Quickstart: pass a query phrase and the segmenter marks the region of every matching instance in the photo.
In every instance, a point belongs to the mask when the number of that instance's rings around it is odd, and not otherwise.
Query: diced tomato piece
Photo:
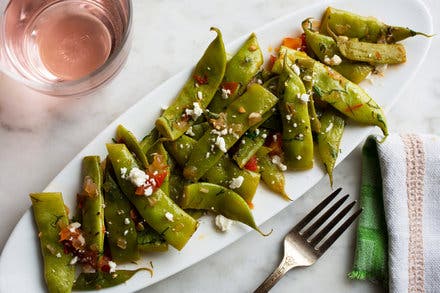
[[[268,70],[271,71],[275,62],[276,62],[277,58],[276,56],[272,55],[271,54],[268,65]]]
[[[194,75],[193,77],[196,82],[200,85],[203,85],[208,83],[208,77],[207,79],[206,75],[202,76],[198,75]]]
[[[257,172],[259,168],[258,166],[258,162],[256,157],[254,154],[245,165],[244,168],[250,171]]]
[[[301,46],[300,51],[306,52],[307,50],[307,46],[306,37],[305,33],[302,33],[300,37],[301,39]]]
[[[226,90],[229,90],[231,95],[233,95],[235,93],[239,86],[239,83],[237,82],[223,82],[222,84],[222,88]]]
[[[155,181],[156,183],[155,188],[160,188],[164,181],[168,173],[166,170],[164,170],[155,175],[152,175],[152,177]]]
[[[296,38],[287,37],[283,39],[282,44],[284,46],[293,49],[297,50],[301,48],[302,44],[302,40],[300,37]]]

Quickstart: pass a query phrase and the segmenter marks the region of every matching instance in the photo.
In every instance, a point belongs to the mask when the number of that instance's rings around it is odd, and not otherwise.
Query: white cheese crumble
[[[309,102],[309,98],[310,96],[308,94],[304,93],[300,95],[299,98],[301,101],[305,102]]]
[[[203,93],[200,91],[197,92],[197,97],[199,100],[203,99]]]
[[[165,213],[165,217],[168,221],[172,222],[174,221],[174,217],[173,214],[169,213],[171,212],[167,212]]]
[[[186,134],[192,137],[196,135],[195,134],[193,131],[192,125],[186,132]]]
[[[330,58],[327,56],[324,57],[324,63],[326,63],[326,64],[331,66],[336,65],[337,65],[341,64],[342,60],[339,56],[335,54],[336,55],[334,55]]]
[[[56,255],[57,258],[61,258],[61,253],[58,252]]]
[[[241,187],[241,186],[244,181],[244,177],[243,176],[239,176],[235,178],[232,178],[231,182],[229,186],[230,189],[237,189],[237,188]]]
[[[210,132],[213,134],[220,136],[227,135],[228,133],[228,129],[224,128],[226,129],[224,129],[220,131],[215,129],[214,129]]]
[[[302,158],[301,154],[300,156],[299,154],[296,158],[297,160],[301,160]]]
[[[132,182],[135,186],[139,187],[143,185],[148,178],[148,175],[143,171],[136,167],[130,170],[129,175],[125,178],[128,180]]]
[[[123,233],[124,237],[125,236],[130,232],[127,230],[125,230]]]
[[[272,163],[276,165],[281,171],[283,171],[287,170],[287,166],[285,165],[281,162],[281,158],[277,155],[274,155],[271,159]]]
[[[74,256],[69,263],[71,265],[75,265],[77,263],[78,259],[78,257],[76,256]]]
[[[76,230],[77,229],[81,227],[81,224],[78,222],[74,222],[70,224],[69,223],[68,228],[70,232],[75,232]]]
[[[303,77],[303,80],[308,81],[312,81],[312,77],[308,75],[307,75]]]
[[[198,102],[194,102],[193,105],[193,109],[186,109],[185,112],[188,116],[191,116],[193,120],[197,120],[203,113],[203,109],[200,106]]]
[[[147,196],[151,196],[153,192],[153,188],[150,186],[148,186],[148,187],[144,189],[144,195]]]
[[[126,167],[122,167],[120,170],[121,176],[122,179],[126,179],[127,173],[127,169]]]
[[[263,133],[261,137],[264,139],[266,139],[267,138],[267,134],[265,133]]]
[[[300,74],[300,68],[295,64],[294,63],[291,67],[295,74],[299,76]]]
[[[125,218],[124,220],[124,224],[129,225],[130,223],[130,219],[129,218]]]
[[[290,121],[292,117],[293,116],[289,114],[288,113],[285,117],[287,121]]]
[[[333,127],[333,123],[331,122],[327,127],[325,130],[325,132],[329,132]]]
[[[221,215],[217,215],[215,219],[215,224],[220,231],[224,232],[228,231],[234,222],[234,221],[227,218]]]
[[[299,125],[297,123],[293,123],[293,127],[295,128]]]
[[[113,273],[116,272],[116,268],[117,266],[115,262],[111,261],[109,261],[108,264],[110,268],[109,273]]]
[[[221,90],[222,98],[224,99],[228,99],[231,93],[232,92],[228,89],[226,89],[222,88]]]
[[[215,144],[215,146],[217,146],[219,150],[225,153],[227,152],[226,145],[224,138],[220,136],[219,135],[216,139]]]

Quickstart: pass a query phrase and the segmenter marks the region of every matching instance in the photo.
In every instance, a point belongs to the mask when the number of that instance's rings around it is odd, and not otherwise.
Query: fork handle
[[[296,266],[294,263],[293,259],[290,257],[284,257],[280,264],[265,280],[254,292],[255,293],[265,293],[269,291],[285,274],[287,272],[291,269]]]

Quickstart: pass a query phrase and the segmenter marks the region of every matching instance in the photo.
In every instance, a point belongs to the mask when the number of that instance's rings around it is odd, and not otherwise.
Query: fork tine
[[[363,210],[362,208],[358,210],[351,216],[333,233],[318,249],[319,253],[322,254],[336,241],[339,237],[354,221],[359,215],[362,211]]]
[[[308,239],[323,223],[329,219],[342,204],[346,201],[349,196],[348,194],[346,195],[340,199],[332,206],[320,217],[305,231],[301,234],[304,239]]]
[[[344,216],[348,214],[348,213],[351,209],[356,203],[356,201],[354,201],[348,205],[341,211],[323,228],[310,242],[310,244],[314,247],[329,233],[331,229],[335,227]]]
[[[339,194],[342,189],[341,187],[337,189],[326,198],[317,206],[300,221],[292,230],[293,231],[299,231],[303,228],[320,212]]]

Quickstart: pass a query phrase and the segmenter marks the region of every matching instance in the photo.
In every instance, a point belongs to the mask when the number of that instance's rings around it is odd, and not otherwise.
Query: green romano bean
[[[217,92],[209,106],[210,110],[216,113],[224,111],[234,99],[245,91],[246,87],[255,75],[259,72],[264,61],[262,53],[258,43],[256,35],[253,32],[234,56],[227,62],[224,78],[224,82],[234,82],[238,83],[238,89],[234,92],[229,94],[226,92],[221,90]]]
[[[256,155],[260,171],[261,177],[263,181],[269,188],[271,190],[283,196],[286,200],[291,200],[285,191],[285,181],[284,174],[277,166],[273,164],[268,154],[270,151],[268,148],[263,146],[257,151]]]
[[[328,62],[332,62],[335,56],[342,57],[335,40],[332,37],[321,34],[308,28],[308,20],[305,20],[302,24],[306,39],[307,45],[315,54],[321,62],[325,63]],[[368,76],[373,70],[373,66],[367,64],[350,62],[344,58],[341,58],[341,62],[338,64],[331,65],[332,68],[354,83],[358,84]]]
[[[315,62],[313,74],[314,92],[320,99],[328,103],[344,115],[356,121],[366,124],[379,126],[386,137],[388,134],[387,125],[383,111],[380,107],[362,88],[348,80],[338,73],[327,66],[319,62]],[[311,59],[305,53],[290,49],[285,47],[281,47],[280,52],[280,56],[273,66],[274,72],[281,72],[284,61],[284,56],[287,55],[290,62],[294,63],[299,59]]]
[[[344,129],[345,123],[344,119],[339,116],[331,111],[324,113],[321,119],[322,125],[322,130],[317,136],[318,146],[318,150],[321,158],[328,174],[331,186],[333,185],[333,170],[340,150],[339,148],[343,133]]]
[[[287,66],[280,79],[281,82],[284,82],[284,95],[279,105],[279,109],[281,116],[283,126],[282,133],[282,143],[286,165],[291,169],[300,170],[309,169],[313,167],[313,140],[308,109],[309,94],[305,93],[305,88],[299,76],[293,73]]]
[[[231,190],[221,186],[210,183],[193,183],[185,186],[184,195],[182,202],[182,207],[186,208],[208,210],[222,215],[230,219],[238,221],[254,229],[264,236],[269,235],[262,232],[258,227],[255,222],[250,209],[246,202],[237,194]]]
[[[233,156],[233,158],[240,168],[244,168],[245,165],[249,160],[258,150],[263,145],[268,134],[268,131],[264,129],[257,129],[257,130],[250,132],[249,131],[244,134],[241,139],[238,143],[238,149]]]
[[[168,246],[165,239],[157,232],[150,227],[148,227],[143,230],[138,232],[138,235],[137,242],[139,250],[144,253],[157,252],[163,252],[168,250]]]
[[[196,124],[191,127],[191,131],[187,131],[186,134],[190,136],[194,139],[198,141],[209,128],[209,123],[207,122],[201,122],[203,123]]]
[[[194,147],[185,166],[183,174],[188,179],[195,181],[199,179],[211,168],[216,164],[226,151],[234,145],[241,135],[242,135],[252,126],[262,121],[262,115],[271,109],[277,103],[277,98],[263,87],[258,84],[251,84],[245,93],[234,101],[227,109],[224,113],[224,119],[221,132],[225,130],[228,133],[219,135],[219,131],[207,131],[204,136],[200,139]]]
[[[185,245],[197,228],[197,221],[187,214],[168,197],[161,189],[157,189],[151,196],[140,196],[135,194],[136,186],[131,182],[122,178],[121,169],[127,171],[128,175],[133,168],[139,168],[136,161],[124,144],[107,144],[107,148],[110,160],[113,166],[119,184],[122,190],[144,219],[150,226],[164,237],[168,243],[180,251]]]
[[[240,187],[236,188],[234,191],[244,198],[246,202],[251,203],[259,183],[260,179],[260,175],[257,173],[241,169],[229,158],[223,155],[218,162],[203,175],[202,179],[212,183],[227,187],[231,184],[232,180],[240,176],[244,178],[243,182]],[[170,153],[176,160],[180,166],[184,166],[192,150],[197,143],[194,139],[184,135],[180,137],[180,138],[173,142],[167,142],[166,147]]]
[[[226,65],[226,54],[221,33],[218,29],[212,28],[217,34],[216,39],[209,45],[204,54],[197,64],[190,79],[186,83],[174,101],[163,113],[156,121],[156,126],[159,132],[167,139],[174,140],[181,136],[195,122],[185,114],[186,109],[195,109],[196,105],[202,110],[206,108],[211,101],[220,84],[223,79]]]
[[[118,125],[116,132],[116,140],[120,143],[124,143],[131,152],[133,153],[143,166],[145,168],[149,165],[144,151],[143,151],[141,146],[137,139],[132,132],[131,132],[123,126],[122,125]]]
[[[145,154],[154,144],[159,138],[160,136],[160,134],[157,128],[153,128],[150,132],[150,133],[145,136],[141,141],[140,143],[139,143],[143,153]]]
[[[106,225],[107,239],[113,261],[118,263],[135,261],[139,259],[139,255],[137,247],[137,234],[134,223],[130,216],[131,205],[116,183],[111,174],[113,171],[108,166],[105,176],[105,181],[103,185],[104,197],[105,202],[104,215]],[[108,165],[111,166],[110,162]]]
[[[82,208],[82,228],[84,233],[84,237],[87,245],[90,250],[98,252],[98,255],[102,255],[104,251],[104,238],[105,234],[104,213],[104,199],[101,191],[103,179],[99,156],[87,156],[83,158],[82,167],[82,171],[83,185],[80,197]]]
[[[337,44],[340,51],[342,55],[346,58],[354,61],[358,61],[367,62],[373,64],[397,64],[406,62],[406,52],[405,47],[401,44],[376,44],[365,42],[361,42],[356,39],[349,39],[346,37],[336,37]]]
[[[408,28],[387,25],[373,17],[365,17],[344,10],[336,9],[332,7],[328,7],[323,16],[321,22],[320,32],[324,34],[328,34],[328,29],[332,30],[335,34],[346,36],[350,38],[357,38],[362,41],[373,43],[394,43],[413,36],[418,35],[429,37],[429,35],[414,31]]]
[[[38,236],[40,243],[43,258],[44,268],[44,275],[47,287],[49,292],[71,292],[74,279],[74,267],[69,264],[73,256],[64,253],[64,248],[60,241],[59,233],[63,227],[68,226],[69,222],[61,193],[32,193],[29,195],[32,202],[33,212],[38,231]]]
[[[152,275],[151,269],[143,268],[135,270],[117,270],[113,273],[104,273],[100,272],[94,273],[81,273],[78,277],[74,284],[73,289],[77,291],[85,291],[102,289],[116,286],[126,282],[128,280],[135,274],[140,271],[145,270],[150,272],[150,275]]]

